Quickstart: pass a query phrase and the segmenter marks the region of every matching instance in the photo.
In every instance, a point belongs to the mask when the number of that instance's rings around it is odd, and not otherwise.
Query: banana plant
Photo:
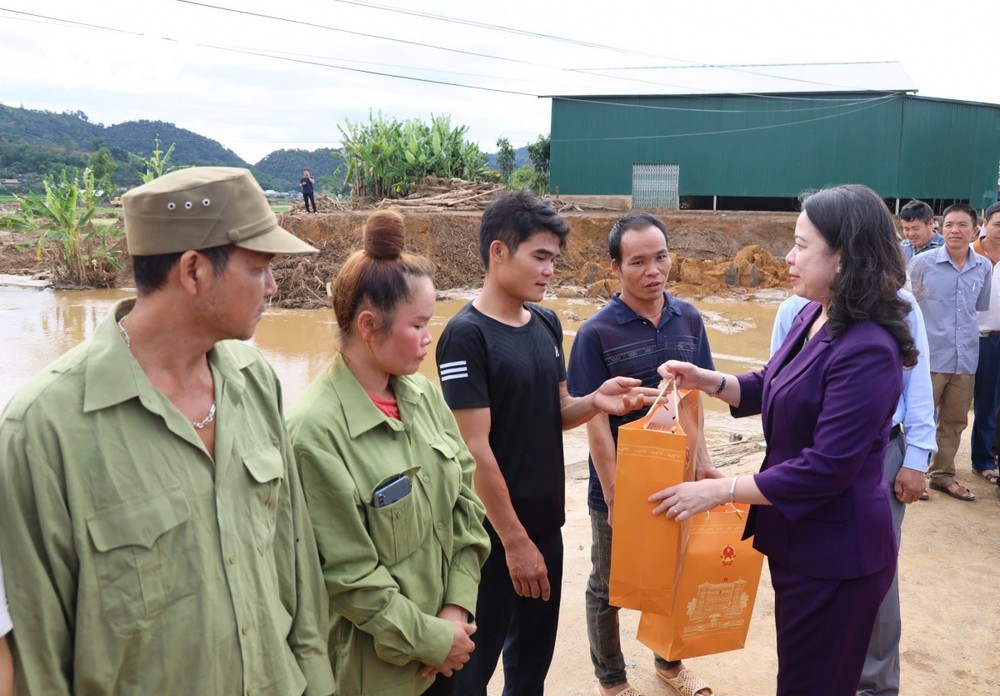
[[[79,286],[91,285],[91,277],[102,279],[105,262],[120,271],[117,256],[121,253],[110,246],[108,241],[120,236],[120,230],[115,226],[94,225],[92,220],[97,208],[97,202],[104,193],[97,186],[93,170],[88,167],[81,172],[75,168],[61,171],[58,180],[52,175],[43,177],[44,197],[32,192],[25,196],[15,196],[20,205],[19,213],[6,218],[1,222],[14,229],[36,234],[36,259],[54,258],[53,274],[57,279]]]
[[[431,173],[443,178],[458,177],[470,180],[481,179],[487,171],[486,158],[476,144],[465,140],[468,127],[451,128],[450,117],[433,115],[429,124],[417,119],[402,121],[379,114],[370,114],[368,123],[346,121],[339,127],[346,164],[346,179],[352,183],[354,195],[361,197],[389,198],[406,196],[414,185]]]

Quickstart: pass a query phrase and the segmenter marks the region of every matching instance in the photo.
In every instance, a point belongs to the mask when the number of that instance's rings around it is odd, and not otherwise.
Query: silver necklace
[[[188,421],[196,429],[202,430],[215,419],[217,408],[216,402],[213,400],[209,411],[204,419],[197,421]],[[130,338],[122,323],[124,317],[116,321],[119,332],[127,347],[130,348]]]
[[[196,422],[189,421],[195,429],[203,429],[215,419],[216,411],[216,403],[213,399],[209,412],[204,419]]]

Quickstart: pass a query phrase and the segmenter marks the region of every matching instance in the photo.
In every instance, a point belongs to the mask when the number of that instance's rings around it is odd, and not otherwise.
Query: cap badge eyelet
[[[167,209],[169,210],[173,210],[176,208],[176,204],[172,201],[167,203]]]

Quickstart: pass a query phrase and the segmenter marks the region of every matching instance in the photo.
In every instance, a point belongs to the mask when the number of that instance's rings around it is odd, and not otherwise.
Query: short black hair
[[[909,222],[916,220],[926,223],[928,223],[934,219],[934,215],[932,207],[925,202],[918,200],[911,200],[900,209],[899,215],[900,219]]]
[[[140,296],[149,294],[163,287],[170,269],[178,262],[184,252],[174,252],[165,254],[137,256],[132,256],[134,280],[137,292]],[[195,251],[210,260],[214,274],[218,277],[224,272],[227,266],[235,245],[230,244]]]
[[[565,219],[546,202],[521,189],[521,191],[500,195],[484,210],[480,226],[480,253],[484,269],[489,270],[489,249],[492,242],[498,240],[504,244],[510,253],[515,253],[518,246],[534,234],[541,231],[551,232],[558,237],[560,248],[565,248],[567,236],[571,230]]]
[[[632,211],[619,218],[609,232],[608,241],[608,250],[611,258],[620,264],[622,260],[621,255],[621,239],[625,232],[645,229],[651,226],[660,230],[664,238],[664,243],[669,244],[666,226],[660,219],[650,213],[643,211]]]
[[[1000,213],[1000,200],[988,207],[985,211],[983,218],[984,224],[988,223],[994,215]]]
[[[971,218],[973,226],[978,226],[979,220],[977,212],[970,206],[964,203],[956,203],[947,207],[942,214],[942,222],[948,214],[957,212],[966,214]]]

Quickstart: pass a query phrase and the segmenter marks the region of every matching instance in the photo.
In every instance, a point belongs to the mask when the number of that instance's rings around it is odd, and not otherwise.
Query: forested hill
[[[103,125],[91,123],[83,111],[58,113],[10,107],[0,104],[0,136],[7,142],[19,142],[56,148],[78,148],[84,145],[88,147],[94,139],[100,137]]]
[[[0,105],[0,179],[18,179],[22,187],[35,187],[43,175],[55,173],[65,167],[85,167],[94,153],[104,146],[118,167],[112,177],[114,182],[126,186],[139,182],[138,174],[127,153],[149,158],[158,139],[163,153],[173,144],[170,162],[171,166],[207,165],[251,167],[263,188],[281,191],[297,191],[302,169],[309,168],[317,177],[332,174],[341,161],[330,157],[333,150],[280,150],[269,155],[254,167],[216,141],[166,122],[143,120],[125,122],[109,126],[93,122],[81,111],[60,113]]]
[[[115,147],[130,152],[148,155],[157,136],[164,150],[172,144],[175,148],[172,154],[172,162],[188,164],[246,167],[250,165],[233,152],[216,141],[166,122],[158,121],[139,120],[125,122],[104,128],[101,136],[109,147]]]
[[[78,153],[92,153],[104,145],[113,151],[130,152],[149,157],[157,137],[165,151],[172,143],[175,147],[172,155],[174,163],[234,166],[250,166],[244,160],[216,141],[166,122],[143,120],[125,122],[110,126],[91,122],[82,111],[58,113],[17,108],[0,105],[0,135],[6,143],[23,144],[51,149],[67,154]]]

